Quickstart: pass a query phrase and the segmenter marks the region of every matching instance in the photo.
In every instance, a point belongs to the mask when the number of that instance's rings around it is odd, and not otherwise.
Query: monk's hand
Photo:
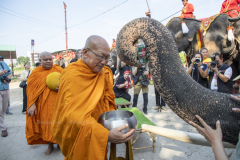
[[[195,123],[190,121],[189,123],[194,126],[199,133],[204,136],[207,141],[212,145],[210,146],[215,146],[221,144],[222,144],[222,132],[220,124],[220,121],[217,121],[216,124],[216,130],[214,130],[209,126],[208,126],[202,118],[197,115],[196,116],[199,121],[200,121],[204,128],[201,127]]]
[[[32,116],[30,117],[32,118],[34,114],[37,114],[37,109],[35,103],[30,107],[29,108],[27,111],[28,116]]]
[[[108,138],[108,142],[114,143],[117,144],[124,143],[128,141],[132,138],[133,138],[134,129],[131,130],[125,134],[124,134],[120,131],[128,127],[128,124],[125,124],[121,126],[113,129],[111,130],[110,130]]]

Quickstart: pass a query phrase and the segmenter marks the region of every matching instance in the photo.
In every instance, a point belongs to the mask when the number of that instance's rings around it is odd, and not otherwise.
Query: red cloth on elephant
[[[181,16],[179,17],[182,18],[193,18],[194,7],[191,3],[187,3],[187,5],[183,7]]]
[[[222,7],[220,13],[222,13],[226,12],[226,14],[227,14],[232,18],[239,16],[238,12],[240,11],[239,4],[240,4],[240,0],[225,0],[222,5]]]

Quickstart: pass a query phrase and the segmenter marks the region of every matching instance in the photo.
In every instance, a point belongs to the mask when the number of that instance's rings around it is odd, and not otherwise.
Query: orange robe
[[[112,75],[110,68],[106,66],[98,73],[94,73],[81,59],[76,62],[69,65],[62,73],[60,79],[59,88],[60,88],[57,96],[55,109],[53,117],[53,122],[51,127],[54,138],[57,141],[66,160],[100,160],[107,159],[107,146],[109,131],[97,122],[101,114],[108,111],[116,110],[116,106],[114,101],[115,97],[113,90]]]
[[[240,0],[225,0],[222,5],[222,7],[220,13],[222,13],[226,12],[226,14],[227,14],[232,18],[236,17],[238,16],[238,12],[240,12],[239,3],[240,5]]]
[[[55,104],[55,101],[57,96],[57,92],[49,89],[46,83],[46,79],[49,73],[56,72],[62,73],[61,72],[63,69],[59,66],[54,64],[52,68],[48,70],[40,66],[34,69],[28,78],[27,85],[27,109],[34,103],[36,104],[37,110],[37,114],[34,114],[33,118],[32,118],[26,114],[26,126],[25,130],[27,141],[27,143],[31,145],[36,144],[48,144],[48,142],[56,143],[56,142],[53,137],[51,131],[51,124],[52,116]]]
[[[181,15],[180,18],[193,18],[194,7],[191,3],[187,3],[187,5],[183,7],[183,10]]]

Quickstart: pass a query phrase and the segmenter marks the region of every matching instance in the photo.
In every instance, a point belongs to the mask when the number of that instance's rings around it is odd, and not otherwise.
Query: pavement
[[[44,155],[44,151],[47,149],[47,145],[27,145],[27,142],[25,138],[25,131],[26,115],[21,113],[23,104],[22,99],[22,89],[18,87],[20,82],[14,82],[10,84],[10,101],[11,111],[14,115],[5,115],[5,123],[8,130],[9,136],[4,138],[0,136],[0,160],[58,160],[65,159],[61,152],[56,145],[54,150],[51,155],[48,156]],[[210,160],[214,159],[214,155],[212,151],[211,147],[207,147],[184,143],[156,135],[156,153],[153,153],[153,149],[151,148],[133,151],[135,160],[185,160],[189,159],[194,160]],[[154,86],[150,84],[149,89],[149,96],[148,113],[147,117],[158,126],[161,127],[196,133],[196,129],[191,126],[182,120],[167,107],[168,111],[157,112],[156,110],[152,109],[155,105],[155,101]],[[138,140],[134,145],[134,147],[138,147],[151,146],[152,142],[148,135],[145,133],[143,133]],[[117,144],[117,156],[125,156],[125,144]],[[236,159],[236,153],[235,149],[225,149],[230,160]],[[138,104],[138,109],[142,112],[142,106],[143,102],[141,92],[140,94]],[[128,92],[133,96],[133,88]],[[133,136],[136,137],[137,133]]]

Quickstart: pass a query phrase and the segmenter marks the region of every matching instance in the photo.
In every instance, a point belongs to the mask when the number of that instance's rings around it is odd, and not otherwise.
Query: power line
[[[181,10],[177,12],[166,18],[160,21],[161,22],[162,22],[167,19],[171,17],[181,11],[183,10]]]
[[[32,19],[36,21],[39,21],[45,23],[54,25],[58,26],[62,26],[60,25],[51,23],[40,20],[30,17],[25,15],[11,10],[1,6],[0,7],[12,12],[26,17]]]
[[[117,5],[110,9],[109,9],[106,11],[102,13],[87,20],[82,22],[69,27],[67,28],[71,28],[76,26],[87,22],[100,16],[112,10],[112,9],[116,8],[121,5],[127,2],[128,0],[125,1]]]
[[[22,19],[36,23],[49,26],[54,27],[51,25],[38,22],[28,19],[22,17],[9,13],[2,10],[0,10],[0,11],[15,17],[17,17],[21,19]],[[55,27],[56,27],[56,26],[55,25]]]
[[[100,14],[85,21],[78,24],[74,25],[70,27],[67,28],[69,28],[82,24],[87,22],[104,14],[117,7],[123,4],[124,2],[125,4],[128,0],[125,1],[117,5],[110,9],[109,9],[106,11]],[[49,41],[47,40],[51,39],[59,34],[65,30],[66,29],[62,30],[58,33],[49,38],[45,40],[35,44],[36,45],[43,43],[46,41]],[[26,46],[18,46],[21,47],[28,47]]]

